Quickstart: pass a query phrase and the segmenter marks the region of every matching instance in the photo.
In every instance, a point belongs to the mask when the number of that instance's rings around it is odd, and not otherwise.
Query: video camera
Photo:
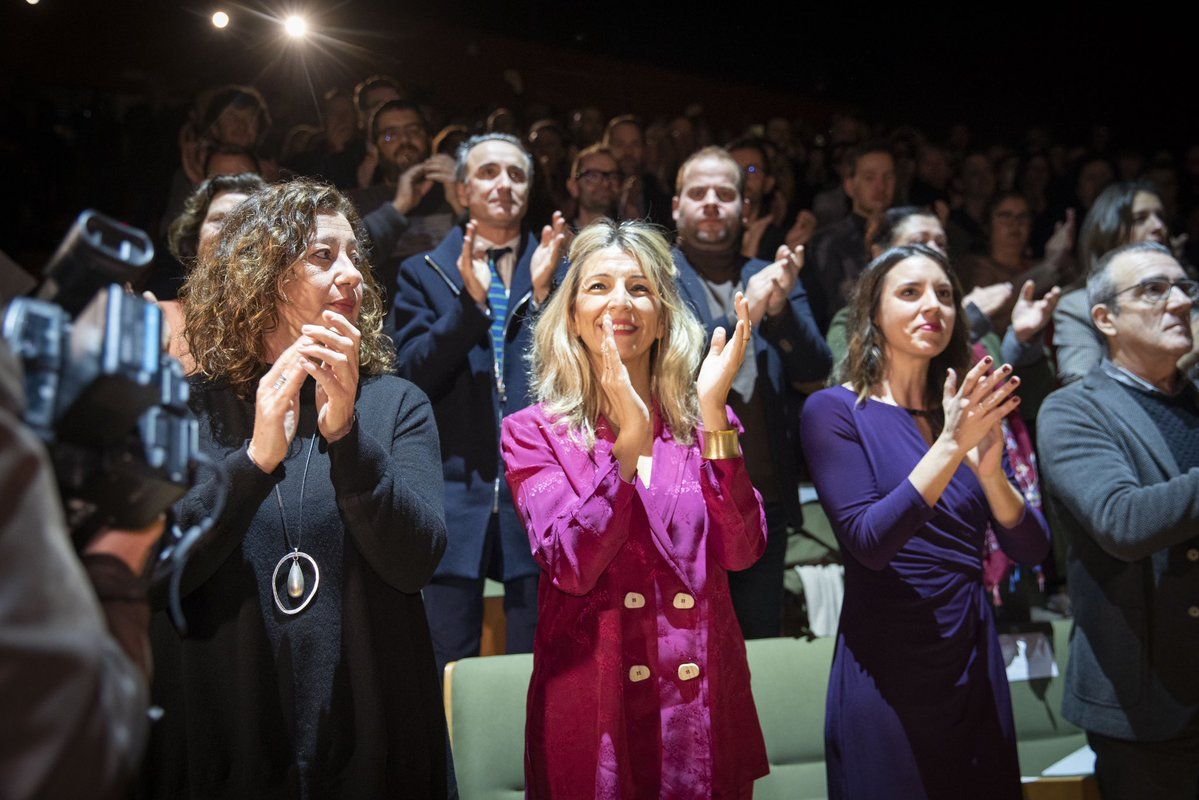
[[[27,406],[24,421],[45,441],[53,461],[70,528],[80,548],[101,525],[130,529],[147,527],[191,487],[198,456],[197,423],[187,405],[189,388],[178,360],[163,352],[164,319],[156,305],[124,291],[124,285],[139,285],[155,254],[152,243],[145,233],[91,210],[82,212],[43,271],[41,280],[32,295],[14,299],[3,314],[0,331],[24,365]]]

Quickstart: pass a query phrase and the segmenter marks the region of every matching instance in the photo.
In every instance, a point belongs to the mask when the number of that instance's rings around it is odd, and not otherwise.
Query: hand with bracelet
[[[738,320],[730,341],[723,328],[717,328],[713,335],[709,351],[701,366],[696,382],[696,386],[704,435],[703,457],[710,459],[737,457],[741,455],[737,431],[730,426],[726,410],[726,401],[734,380],[742,364],[752,338],[752,329],[749,318],[749,302],[739,291],[734,298]]]

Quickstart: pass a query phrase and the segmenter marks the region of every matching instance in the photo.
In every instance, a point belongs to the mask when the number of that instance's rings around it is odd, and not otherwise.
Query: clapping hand
[[[804,263],[804,248],[793,250],[787,245],[781,245],[776,254],[776,261],[750,278],[746,287],[746,295],[749,312],[748,321],[752,324],[758,324],[764,316],[776,316],[784,311],[787,306],[788,297],[797,282]]]
[[[298,352],[307,337],[300,337],[280,355],[272,366],[259,381],[256,392],[254,426],[251,440],[246,454],[264,472],[271,473],[283,459],[296,433],[298,422],[298,393],[305,379],[304,357]]]
[[[458,266],[466,291],[475,302],[481,305],[486,305],[488,297],[488,290],[491,279],[491,270],[486,260],[475,258],[476,224],[473,220],[466,224],[463,248],[459,259]]]
[[[560,211],[555,211],[550,224],[543,227],[539,244],[531,257],[530,270],[535,302],[544,303],[550,292],[555,271],[561,259],[563,245],[566,238],[566,219]]]
[[[379,154],[377,146],[372,142],[367,142],[366,147],[366,153],[357,170],[356,176],[359,188],[368,188],[372,183],[375,172],[379,162]]]
[[[610,314],[605,313],[603,320],[604,337],[600,349],[601,374],[600,384],[605,400],[605,415],[617,431],[617,439],[612,452],[621,465],[621,472],[626,481],[631,481],[637,470],[637,457],[652,450],[652,422],[650,412],[644,401],[633,386],[627,368],[621,358],[615,338],[613,321]]]
[[[1039,300],[1034,300],[1035,284],[1033,280],[1026,280],[1011,313],[1011,322],[1014,333],[1021,343],[1026,343],[1047,326],[1051,319],[1061,294],[1060,287],[1055,286]]]
[[[696,386],[703,425],[706,430],[726,430],[729,426],[725,406],[730,389],[743,361],[752,334],[748,299],[739,291],[734,299],[738,320],[730,342],[723,327],[718,327],[713,334],[709,351],[700,368],[696,382]]]
[[[1055,224],[1054,232],[1045,244],[1045,254],[1047,259],[1056,260],[1064,257],[1073,249],[1075,230],[1075,213],[1073,208],[1066,209],[1066,215],[1064,220]]]
[[[1002,463],[1003,437],[999,422],[1018,407],[1021,399],[1013,394],[1020,382],[1019,377],[1012,377],[1012,368],[1007,363],[992,371],[993,360],[989,355],[968,371],[960,383],[954,370],[949,368],[943,391],[944,426],[940,436],[965,454],[965,462],[980,476],[987,477],[995,475]]]
[[[352,428],[359,376],[360,332],[344,315],[327,309],[322,313],[324,325],[303,325],[298,351],[302,356],[302,368],[317,381],[315,399],[318,412],[318,431],[331,444],[346,435]]]
[[[416,164],[404,171],[399,178],[393,205],[399,213],[406,214],[422,200],[436,183],[440,183],[444,186],[451,186],[454,180],[455,163],[451,157],[440,153]],[[453,192],[447,188],[447,198]]]
[[[785,236],[785,243],[793,250],[797,250],[808,244],[815,232],[818,225],[818,219],[815,214],[804,208],[797,215],[793,225]]]

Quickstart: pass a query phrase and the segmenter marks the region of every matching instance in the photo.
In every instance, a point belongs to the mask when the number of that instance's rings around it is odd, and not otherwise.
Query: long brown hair
[[[266,371],[266,336],[280,323],[278,310],[284,299],[282,288],[305,253],[314,231],[317,213],[341,214],[348,220],[363,250],[369,240],[353,205],[333,187],[302,179],[268,186],[243,201],[228,216],[214,247],[205,248],[180,291],[185,317],[184,334],[198,373],[208,378],[228,382],[241,397],[253,397],[257,379]],[[394,361],[394,344],[383,332],[384,309],[381,290],[367,260],[361,263],[363,298],[357,325],[361,333],[359,369],[364,376],[390,371]]]
[[[894,267],[908,258],[921,257],[931,260],[943,270],[952,286],[955,316],[949,341],[945,349],[931,360],[925,394],[925,406],[935,411],[939,409],[947,368],[953,368],[961,380],[970,363],[970,350],[961,284],[945,256],[930,247],[918,244],[891,248],[870,263],[858,279],[850,305],[848,328],[849,347],[836,381],[849,384],[862,403],[881,388],[887,372],[885,339],[876,321],[886,276]]]

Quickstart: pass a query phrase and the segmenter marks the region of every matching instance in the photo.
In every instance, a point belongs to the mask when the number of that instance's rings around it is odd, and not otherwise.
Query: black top
[[[329,446],[317,433],[312,380],[302,390],[298,431],[287,458],[272,474],[263,473],[245,454],[253,428],[254,405],[228,388],[195,382],[190,403],[201,422],[201,446],[229,470],[229,495],[219,522],[194,554],[183,579],[183,608],[190,630],[181,640],[164,613],[156,614],[152,630],[156,668],[152,699],[166,711],[153,733],[141,787],[143,796],[297,798],[447,796],[447,772],[443,707],[420,590],[429,579],[446,546],[438,440],[428,399],[412,383],[389,376],[363,379],[356,404],[357,420],[349,435]],[[292,542],[315,559],[320,570],[319,590],[306,610],[289,617],[276,608],[271,589],[272,572],[289,549],[274,489],[279,486]],[[214,480],[197,484],[176,509],[184,525],[198,521],[214,504]],[[301,530],[299,500],[305,456],[314,434],[317,438],[308,470]],[[286,564],[278,575],[279,593],[286,603]]]
[[[1134,387],[1126,383],[1121,383],[1122,387],[1133,397],[1152,420],[1162,435],[1181,472],[1185,472],[1199,466],[1199,413],[1192,390],[1187,389],[1174,396],[1168,396],[1159,392],[1152,392]]]

